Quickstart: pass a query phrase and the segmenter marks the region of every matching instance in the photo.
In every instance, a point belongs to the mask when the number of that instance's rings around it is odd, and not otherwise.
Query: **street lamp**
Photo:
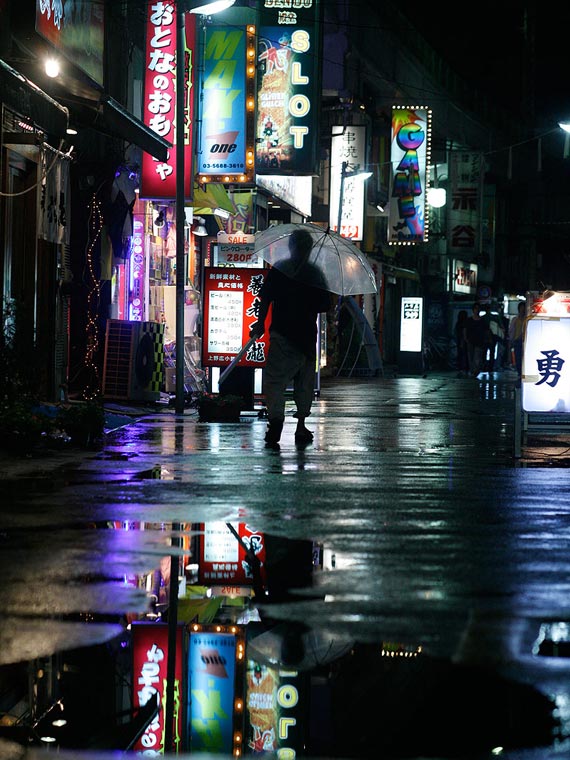
[[[184,328],[185,286],[185,213],[184,209],[185,197],[184,189],[185,169],[184,137],[185,131],[185,59],[184,55],[185,43],[185,13],[192,13],[202,15],[211,15],[221,12],[234,4],[235,0],[177,0],[176,5],[177,37],[176,46],[176,149],[175,157],[176,177],[176,339],[175,362],[176,366],[175,407],[175,414],[184,414],[184,371],[185,367],[184,348],[185,341]]]
[[[341,232],[341,228],[343,207],[344,195],[345,179],[350,178],[356,179],[359,181],[364,181],[372,176],[372,172],[356,170],[353,171],[348,169],[349,165],[347,161],[343,161],[341,168],[341,175],[339,199],[337,231],[340,236]]]

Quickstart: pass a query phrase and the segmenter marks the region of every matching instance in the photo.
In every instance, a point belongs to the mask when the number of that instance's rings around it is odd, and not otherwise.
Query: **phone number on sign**
[[[202,165],[202,169],[214,169],[225,170],[236,169],[243,170],[243,163],[239,164],[230,164],[206,163]]]

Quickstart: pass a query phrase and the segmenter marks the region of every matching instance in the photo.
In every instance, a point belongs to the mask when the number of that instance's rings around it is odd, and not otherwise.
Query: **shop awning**
[[[109,96],[104,96],[100,103],[93,127],[114,137],[121,138],[136,145],[158,160],[167,161],[168,150],[172,147],[171,143],[161,137]]]
[[[195,182],[193,190],[193,211],[194,215],[212,214],[215,208],[219,208],[233,215],[237,214],[237,209],[230,195],[227,191],[222,183],[209,183],[200,185]]]
[[[0,100],[8,107],[22,116],[30,119],[38,128],[51,135],[61,138],[65,138],[68,125],[69,113],[67,109],[42,90],[30,80],[0,59]]]

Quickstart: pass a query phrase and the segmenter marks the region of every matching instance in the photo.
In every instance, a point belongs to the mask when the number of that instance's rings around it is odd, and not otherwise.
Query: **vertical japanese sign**
[[[192,753],[199,752],[231,755],[233,748],[233,707],[235,684],[236,637],[232,634],[202,631],[190,633],[188,658],[190,722],[190,748]]]
[[[480,251],[483,163],[482,154],[475,152],[468,152],[452,151],[449,156],[449,190],[447,216],[448,229],[447,233],[448,249],[449,253],[468,261],[473,260],[478,256]]]
[[[205,267],[204,272],[204,297],[202,343],[202,366],[226,367],[249,340],[249,331],[253,323],[257,321],[260,302],[259,293],[263,284],[266,270],[253,268]],[[239,366],[264,367],[269,344],[268,331],[252,345],[239,362]]]
[[[331,146],[330,170],[329,225],[333,230],[338,231],[338,219],[341,188],[342,184],[342,213],[340,235],[359,242],[363,237],[364,206],[365,200],[365,183],[360,179],[348,176],[342,181],[342,165],[346,161],[346,171],[351,173],[363,171],[365,163],[365,127],[349,125],[345,127],[333,127]]]
[[[392,201],[389,205],[388,244],[399,245],[425,242],[427,235],[427,167],[430,161],[431,141],[431,111],[425,107],[417,108],[394,106],[392,111],[391,154],[392,179],[390,196]]]
[[[176,75],[177,37],[175,3],[157,3],[150,0],[147,4],[144,95],[143,100],[143,122],[161,137],[175,145],[176,129]],[[185,49],[182,53],[183,59],[185,87],[184,100],[184,151],[186,172],[184,187],[185,199],[190,200],[192,196],[192,181],[193,174],[192,159],[193,99],[193,58],[195,34],[195,14],[185,14]],[[176,198],[176,151],[173,147],[169,152],[167,160],[163,162],[154,158],[145,151],[142,155],[140,198],[172,200]]]
[[[421,297],[403,297],[401,303],[400,345],[400,351],[407,352],[422,352],[422,346],[423,301]]]
[[[217,175],[221,174],[234,175],[243,174],[246,169],[246,28],[224,27],[206,27],[204,68],[202,82],[202,94],[201,127],[198,152],[198,173],[205,175]]]
[[[570,314],[565,317],[548,317],[541,314],[528,318],[524,339],[522,379],[522,399],[523,409],[528,412],[549,412],[561,414],[570,413]]]
[[[151,699],[159,699],[160,708],[157,716],[133,746],[133,751],[146,757],[155,757],[164,754],[164,720],[166,700],[168,645],[168,624],[136,623],[132,624],[133,668],[133,705],[135,709],[143,706]],[[183,677],[183,626],[177,629],[174,695],[175,715],[175,747],[180,750],[183,722],[183,712],[182,700],[184,692]]]
[[[278,0],[264,0],[260,13],[258,52],[258,65],[256,139],[256,171],[261,174],[314,174],[318,133],[317,115],[320,105],[320,0],[306,0],[294,3],[285,3]]]
[[[249,563],[246,559],[245,547],[253,552],[259,563],[262,580],[265,575],[265,542],[264,535],[247,523],[232,523],[232,526],[239,536],[244,546],[240,543],[224,522],[203,523],[200,527],[203,534],[200,540],[200,561],[199,565],[200,583],[204,585],[236,585],[251,586],[253,582],[253,575]]]

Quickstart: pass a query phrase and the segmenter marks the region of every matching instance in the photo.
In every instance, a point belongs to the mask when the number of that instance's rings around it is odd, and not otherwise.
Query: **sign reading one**
[[[202,80],[202,100],[200,140],[198,155],[198,172],[204,175],[242,175],[246,169],[246,28],[206,26],[204,70]]]
[[[176,96],[176,16],[174,4],[150,0],[147,4],[147,20],[143,114],[143,122],[160,136],[175,145],[176,141]],[[192,200],[192,139],[193,105],[192,87],[193,69],[192,61],[195,35],[195,14],[184,14],[185,22],[184,79],[185,83],[184,104],[184,150],[186,168],[184,186],[185,200]],[[176,198],[176,150],[172,149],[164,163],[143,152],[142,161],[140,197],[144,198],[172,200]]]
[[[426,173],[430,155],[431,129],[431,111],[425,107],[417,108],[393,106],[392,115],[391,155],[392,175],[391,198],[395,200],[389,204],[388,244],[400,245],[425,242],[427,235]]]

